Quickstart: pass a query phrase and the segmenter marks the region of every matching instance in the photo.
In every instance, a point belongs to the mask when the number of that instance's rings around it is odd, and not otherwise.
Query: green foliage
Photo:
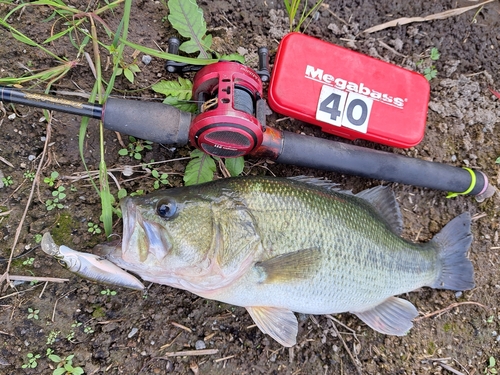
[[[117,194],[118,199],[120,200],[126,197],[127,196],[127,192],[126,189],[123,188],[119,190]]]
[[[160,186],[169,184],[168,178],[168,174],[164,173],[160,174],[157,170],[153,169],[151,172],[152,175],[155,179],[153,186],[155,190],[159,189]]]
[[[40,244],[42,240],[43,236],[40,234],[35,234],[34,239],[37,244]]]
[[[231,176],[234,177],[238,176],[243,172],[244,164],[244,158],[242,157],[238,157],[236,158],[226,158],[224,162],[225,165]]]
[[[14,183],[12,177],[10,176],[5,176],[7,177],[2,177],[2,181],[4,185],[5,186],[10,186]]]
[[[430,52],[430,55],[425,59],[420,60],[415,64],[418,66],[422,66],[423,68],[423,73],[426,79],[429,81],[436,77],[438,72],[433,62],[438,60],[440,58],[440,54],[437,48],[433,47]]]
[[[113,290],[111,290],[108,288],[109,289],[102,290],[101,293],[102,295],[113,296],[117,294],[117,292]]]
[[[140,189],[136,190],[137,191],[131,193],[130,196],[141,196],[145,194],[145,191],[143,189]]]
[[[135,75],[135,74],[140,72],[140,68],[139,67],[135,62],[130,64],[126,64],[122,62],[121,67],[117,69],[117,71],[116,75],[119,76],[122,74],[126,77],[129,82],[134,83]]]
[[[500,157],[498,157],[495,162],[496,164],[500,164]]]
[[[94,223],[92,222],[88,222],[88,232],[92,233],[93,234],[99,234],[101,233],[101,229],[99,228],[99,224]]]
[[[51,187],[54,186],[55,182],[55,180],[59,177],[59,173],[56,171],[52,171],[50,177],[45,177],[43,181]]]
[[[32,266],[34,262],[34,259],[35,258],[31,257],[22,262],[23,265],[26,266]]]
[[[67,375],[65,374],[79,375],[84,374],[84,370],[80,367],[73,367],[73,363],[74,353],[64,358],[54,354],[51,354],[47,356],[50,360],[58,364],[56,369],[53,371],[52,375]]]
[[[191,112],[195,112],[197,108],[196,104],[191,103],[187,102],[192,99],[192,89],[193,83],[189,80],[178,76],[178,81],[167,81],[163,80],[153,85],[152,88],[155,92],[162,94],[166,96],[166,99],[162,102],[176,107],[184,111]]]
[[[92,327],[88,326],[84,328],[84,333],[89,334],[94,333],[94,329],[93,331]]]
[[[41,356],[42,355],[38,354],[35,355],[31,353],[28,353],[27,356],[27,360],[29,361],[21,366],[23,368],[36,368],[38,364],[37,361]]]
[[[203,57],[208,58],[209,56],[207,52],[205,52],[211,48],[212,39],[212,35],[205,35],[207,31],[206,27],[206,23],[203,16],[203,12],[197,5],[195,0],[168,0],[168,7],[170,11],[168,19],[171,24],[183,37],[188,38],[188,40],[180,45],[179,50],[188,53],[194,53],[199,52],[199,57]]]
[[[303,0],[283,0],[287,13],[289,17],[289,31],[300,31],[303,24],[306,20],[308,18],[316,12],[323,2],[323,0],[318,0],[308,11],[308,1],[306,0],[302,6],[302,12],[297,22],[295,28],[293,25],[295,21],[299,8]],[[308,27],[306,26],[304,30]]]
[[[214,159],[208,155],[197,149],[190,152],[191,159],[187,165],[183,179],[186,186],[198,184],[205,182],[211,181],[216,170],[216,165]]]
[[[488,362],[488,366],[485,368],[483,373],[489,375],[494,375],[498,374],[498,370],[496,368],[496,359],[492,356],[490,356]]]
[[[435,47],[434,46],[431,50],[430,55],[430,59],[434,61],[436,61],[440,58],[440,54],[437,48]]]
[[[48,337],[47,335],[47,339],[46,343],[47,345],[51,345],[55,342],[57,338],[60,333],[60,331],[55,330],[51,330],[53,331],[50,331]],[[49,352],[48,356],[50,354]]]
[[[31,171],[26,171],[25,173],[24,171],[23,177],[30,180],[30,182],[33,182],[35,177],[35,172]]]
[[[49,199],[45,202],[46,208],[49,212],[55,208],[61,209],[65,207],[64,206],[61,202],[66,196],[65,190],[65,186],[60,186],[52,192],[53,199]]]
[[[429,81],[436,77],[437,75],[437,71],[434,66],[432,66],[424,69],[424,74],[425,78]]]
[[[152,142],[138,139],[132,136],[129,136],[129,143],[126,148],[122,148],[118,152],[120,156],[127,156],[132,157],[137,160],[142,160],[142,155],[141,153],[145,150],[152,150]]]
[[[28,319],[33,319],[38,320],[39,318],[38,313],[39,315],[39,310],[37,309],[28,308]]]

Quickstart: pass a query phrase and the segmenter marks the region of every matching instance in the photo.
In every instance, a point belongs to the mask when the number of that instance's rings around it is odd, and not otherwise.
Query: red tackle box
[[[268,93],[269,105],[274,111],[321,127],[323,131],[350,139],[360,138],[391,146],[403,148],[411,147],[419,143],[424,135],[430,89],[429,83],[425,77],[417,73],[400,67],[300,33],[290,33],[285,36],[280,44],[275,61]]]

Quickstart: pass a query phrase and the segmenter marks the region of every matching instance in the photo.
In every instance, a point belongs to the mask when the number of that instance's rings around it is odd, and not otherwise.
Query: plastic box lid
[[[321,127],[323,131],[350,139],[364,139],[395,147],[406,148],[419,144],[424,135],[430,91],[430,85],[426,78],[420,74],[315,38],[299,33],[291,33],[286,35],[280,43],[275,62],[268,93],[269,106],[275,111]]]

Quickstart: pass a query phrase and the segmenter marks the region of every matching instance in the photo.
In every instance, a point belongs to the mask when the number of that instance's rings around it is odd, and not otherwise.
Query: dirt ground
[[[493,374],[494,367],[488,368],[490,356],[500,363],[500,283],[498,194],[481,203],[466,195],[447,200],[445,192],[393,183],[392,187],[402,207],[405,238],[422,241],[432,238],[450,219],[467,210],[472,214],[474,239],[469,255],[475,267],[476,288],[462,293],[424,289],[403,296],[417,306],[420,315],[411,331],[405,337],[390,337],[375,332],[354,316],[346,313],[335,316],[339,323],[324,316],[299,316],[298,344],[288,350],[258,330],[245,310],[160,285],[149,285],[145,293],[99,285],[74,276],[38,249],[14,261],[8,274],[41,277],[69,278],[66,283],[13,281],[0,284],[0,374],[51,374],[57,364],[47,358],[48,347],[61,358],[74,354],[73,365],[82,367],[86,374],[395,374]],[[500,3],[496,1],[450,18],[393,27],[367,35],[360,31],[396,18],[423,16],[478,3],[474,1],[439,1],[343,0],[326,2],[305,33],[422,73],[432,47],[436,47],[441,55],[434,64],[438,77],[431,79],[431,95],[425,138],[418,146],[404,151],[357,140],[356,144],[448,164],[481,169],[497,186],[500,170],[495,161],[500,154],[497,138],[500,124],[500,101],[488,89],[500,90]],[[54,112],[48,156],[34,198],[23,223],[14,256],[36,246],[37,235],[50,230],[57,242],[79,250],[91,251],[93,246],[106,240],[104,235],[89,233],[89,223],[99,223],[100,210],[99,197],[88,181],[78,150],[79,117]],[[3,272],[32,186],[27,174],[36,170],[47,134],[41,110],[16,105],[16,118],[10,104],[0,116],[0,172],[13,183],[0,189],[0,276]],[[256,68],[255,50],[265,44],[274,52],[289,27],[281,0],[233,1],[200,1],[218,53],[246,52],[251,65]],[[165,22],[166,6],[159,1],[135,0],[128,40],[153,48],[164,47],[175,31]],[[29,69],[47,69],[55,62],[38,50],[20,43],[5,29],[0,27],[0,77],[19,76]],[[118,156],[120,145],[114,132],[106,131],[106,161],[120,185],[130,192],[138,190],[152,191],[154,179],[143,169],[135,167],[133,175],[121,173],[127,165],[139,165],[134,158]],[[353,176],[275,164],[260,160],[247,160],[245,173],[326,177],[356,191],[381,183]],[[117,80],[117,93],[147,99],[155,96],[150,86],[160,79],[174,79],[164,71],[164,61],[155,58],[146,66],[138,55],[140,71],[132,85],[123,76]],[[59,28],[48,7],[29,7],[9,18],[10,24],[40,42],[49,37],[52,27]],[[54,86],[59,91],[90,92],[94,81],[87,61],[80,55],[79,65]],[[271,126],[330,139],[337,139],[301,122],[274,114],[267,119]],[[98,168],[99,147],[97,122],[91,121],[85,144],[85,159],[92,171]],[[55,186],[64,186],[67,194],[62,209],[47,210],[45,203],[54,189],[42,181],[54,171],[60,173]],[[169,160],[186,156],[190,147],[174,149],[156,144],[143,155],[143,160]],[[171,186],[180,186],[186,159],[158,165],[157,170],[168,173]],[[71,44],[56,43],[48,46],[59,55],[74,59],[77,53]],[[104,13],[101,18],[115,31],[118,26],[122,10]],[[29,362],[28,355],[39,356],[36,368],[21,368]],[[0,10],[2,17],[16,4],[1,3]],[[84,10],[88,2],[69,0],[72,5]],[[188,349],[205,355],[171,355]],[[114,233],[121,233],[121,220],[115,219]],[[101,25],[98,34],[105,38]]]

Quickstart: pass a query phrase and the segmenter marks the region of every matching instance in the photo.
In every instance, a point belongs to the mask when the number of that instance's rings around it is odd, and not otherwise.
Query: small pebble
[[[148,55],[143,55],[142,57],[142,61],[145,65],[149,65],[151,62],[152,61],[152,57]]]
[[[196,350],[201,350],[206,348],[206,345],[204,341],[202,340],[198,340],[197,342],[196,340],[195,346]]]
[[[12,114],[8,116],[9,121],[10,120],[14,120],[16,117],[16,115],[17,114],[13,113]]]
[[[135,328],[134,326],[130,332],[127,337],[130,338],[131,338],[138,332],[138,328]]]
[[[455,295],[456,298],[460,298],[463,294],[462,291],[458,291],[460,292],[456,292]]]
[[[29,155],[28,158],[29,161],[32,161],[36,159],[36,156],[34,155]]]

